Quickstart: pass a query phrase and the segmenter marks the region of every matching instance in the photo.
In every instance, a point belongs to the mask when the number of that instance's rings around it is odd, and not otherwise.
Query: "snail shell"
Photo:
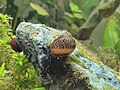
[[[56,55],[54,56],[68,55],[73,52],[76,46],[76,43],[74,39],[71,34],[66,32],[67,33],[63,33],[65,34],[59,36],[58,38],[54,40],[50,46],[51,54]]]

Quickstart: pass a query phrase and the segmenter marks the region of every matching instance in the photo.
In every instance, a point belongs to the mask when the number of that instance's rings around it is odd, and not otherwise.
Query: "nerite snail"
[[[65,32],[64,34],[59,36],[58,38],[54,40],[50,46],[51,54],[55,55],[56,56],[68,55],[73,52],[76,46],[76,43],[74,39],[70,33]]]

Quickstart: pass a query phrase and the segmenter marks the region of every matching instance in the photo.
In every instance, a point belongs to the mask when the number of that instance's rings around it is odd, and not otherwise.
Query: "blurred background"
[[[62,30],[66,30],[72,34],[75,38],[86,46],[90,52],[97,54],[98,57],[100,57],[102,62],[111,68],[118,72],[120,72],[120,22],[120,0],[67,0],[0,0],[0,67],[0,90],[16,90],[20,89],[24,90],[24,89],[28,90],[32,89],[37,90],[45,90],[45,88],[40,85],[34,70],[31,64],[26,60],[24,54],[23,56],[23,51],[22,53],[18,53],[14,52],[8,44],[11,38],[15,38],[15,32],[16,28],[20,22],[24,21],[34,23],[39,23],[44,24],[51,27]]]

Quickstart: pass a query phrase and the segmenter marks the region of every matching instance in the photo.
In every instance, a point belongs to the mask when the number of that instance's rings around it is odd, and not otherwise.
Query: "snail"
[[[20,52],[18,53],[22,52],[22,50],[17,42],[16,38],[15,38],[13,39],[9,42],[9,43],[14,51],[16,52]]]
[[[66,32],[65,33],[61,35],[51,43],[50,48],[51,54],[53,54],[55,56],[59,56],[68,55],[73,52],[76,46],[76,43],[74,39],[70,33]]]

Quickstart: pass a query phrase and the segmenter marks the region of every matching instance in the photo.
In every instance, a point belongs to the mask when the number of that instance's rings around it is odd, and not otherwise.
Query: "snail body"
[[[59,36],[58,38],[54,40],[50,46],[51,54],[55,55],[56,56],[68,55],[73,52],[76,46],[76,43],[74,39],[71,34],[66,32],[67,33],[63,33],[65,34]]]
[[[16,52],[20,52],[18,53],[22,52],[22,50],[17,42],[16,38],[15,38],[13,39],[9,42],[9,43],[14,51]]]

